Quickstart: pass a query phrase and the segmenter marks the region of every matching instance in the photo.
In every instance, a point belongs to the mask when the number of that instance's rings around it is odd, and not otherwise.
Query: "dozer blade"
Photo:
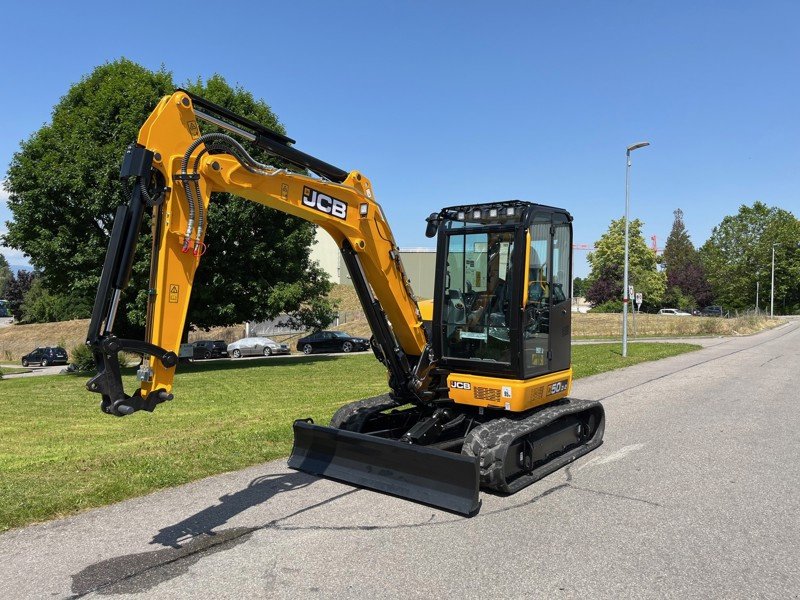
[[[300,420],[294,422],[294,444],[288,464],[290,468],[334,479],[408,499],[469,516],[476,514],[480,507],[479,496],[479,466],[475,458],[441,450],[404,443],[359,433],[316,425]]]

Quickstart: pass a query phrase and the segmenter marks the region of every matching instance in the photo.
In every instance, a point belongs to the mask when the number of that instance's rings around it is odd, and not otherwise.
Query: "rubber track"
[[[602,404],[592,401],[569,399],[567,401],[539,411],[529,417],[518,420],[503,418],[493,420],[478,426],[469,433],[462,449],[462,453],[479,459],[481,486],[506,493],[514,493],[566,465],[601,445],[604,431],[605,421]],[[505,481],[504,466],[510,445],[519,438],[537,429],[544,427],[558,418],[599,407],[601,418],[595,433],[588,442],[538,467],[530,473],[521,475],[509,483]]]
[[[360,432],[369,417],[374,414],[400,405],[387,394],[382,395],[349,403],[340,408],[333,416],[330,422],[330,427],[356,432]]]

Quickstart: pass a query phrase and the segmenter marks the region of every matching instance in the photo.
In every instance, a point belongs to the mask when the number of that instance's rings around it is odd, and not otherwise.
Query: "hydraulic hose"
[[[195,239],[199,241],[205,229],[205,217],[200,186],[196,176],[202,156],[210,151],[225,151],[234,157],[245,170],[257,174],[267,174],[276,171],[273,167],[259,162],[251,156],[243,146],[233,138],[225,134],[219,133],[210,133],[201,136],[188,147],[181,162],[181,175],[182,182],[189,206],[189,218],[185,235],[184,249],[188,249],[196,221],[197,227]],[[205,148],[195,156],[191,174],[188,169],[190,157],[200,144],[207,144]],[[207,142],[217,142],[212,145]]]

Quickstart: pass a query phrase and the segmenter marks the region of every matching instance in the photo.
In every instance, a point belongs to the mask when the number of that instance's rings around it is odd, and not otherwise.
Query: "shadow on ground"
[[[262,527],[237,527],[213,531],[246,510],[268,500],[276,495],[305,487],[318,479],[302,472],[257,477],[242,490],[220,497],[219,503],[208,507],[180,522],[160,530],[153,538],[151,543],[169,547],[163,549],[115,557],[93,564],[72,576],[72,592],[76,598],[92,592],[103,594],[124,594],[144,592],[163,582],[185,574],[189,567],[205,556],[229,549],[249,539],[253,532]]]

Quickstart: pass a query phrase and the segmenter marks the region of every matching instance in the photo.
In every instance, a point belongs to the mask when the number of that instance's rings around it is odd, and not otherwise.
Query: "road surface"
[[[602,400],[608,413],[604,446],[511,498],[482,493],[483,510],[472,519],[287,470],[284,461],[271,462],[52,522],[0,534],[0,598],[148,597],[155,598],[777,598],[800,598],[800,414],[798,407],[800,360],[800,321],[791,321],[770,332],[723,342],[686,355],[576,381],[573,396]]]

